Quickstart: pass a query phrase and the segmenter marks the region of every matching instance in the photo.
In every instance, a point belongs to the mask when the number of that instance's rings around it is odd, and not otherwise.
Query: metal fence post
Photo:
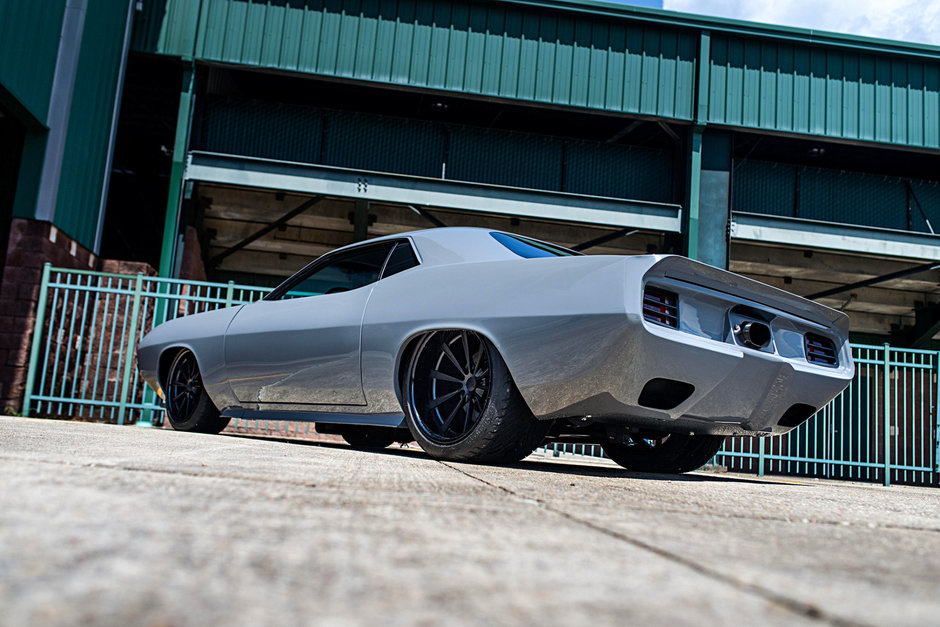
[[[885,343],[883,365],[884,370],[883,377],[883,401],[884,423],[883,435],[884,441],[884,486],[890,486],[891,478],[890,479],[891,466],[890,461],[891,409],[889,389],[890,389],[890,348],[889,344]]]
[[[128,401],[128,396],[130,384],[131,367],[136,345],[136,339],[143,282],[143,275],[139,272],[136,278],[135,289],[132,308],[132,317],[130,331],[127,337],[128,341],[122,377],[121,394],[118,415],[118,424],[122,425],[124,424]]]
[[[763,478],[765,470],[765,437],[758,437],[758,449],[759,447],[758,456],[759,465],[758,468],[758,476]]]
[[[48,286],[51,268],[51,264],[47,262],[43,266],[38,302],[28,365],[25,393],[21,412],[23,416],[29,416],[36,371],[38,364],[39,353],[47,303]]]
[[[230,280],[228,283],[227,287],[225,305],[226,308],[232,306],[234,298],[234,281]]]
[[[936,438],[935,436],[936,447],[934,455],[934,471],[940,475],[940,350],[934,355],[937,381],[936,384],[936,390],[934,396],[934,401],[933,410],[936,426]]]

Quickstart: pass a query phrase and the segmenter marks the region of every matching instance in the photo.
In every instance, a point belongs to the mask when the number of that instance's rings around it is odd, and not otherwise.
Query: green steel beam
[[[163,277],[171,277],[174,271],[176,245],[183,188],[183,177],[185,166],[185,158],[188,146],[194,100],[195,71],[192,65],[184,65],[183,71],[172,160],[170,182],[168,195],[160,262],[159,275]]]
[[[682,210],[680,205],[633,200],[628,200],[549,191],[534,190],[413,176],[372,172],[327,166],[290,163],[250,157],[191,152],[185,173],[187,180],[314,195],[322,195],[426,207],[553,220],[559,220],[655,231],[680,232]]]
[[[700,203],[702,153],[702,138],[704,127],[696,125],[692,127],[690,135],[690,149],[688,169],[688,194],[687,198],[688,214],[688,219],[686,231],[686,249],[685,254],[692,259],[699,259],[698,243],[699,239]]]

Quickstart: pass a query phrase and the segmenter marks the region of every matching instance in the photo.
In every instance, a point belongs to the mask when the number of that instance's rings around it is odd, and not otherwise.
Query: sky
[[[918,43],[940,45],[940,0],[632,0],[625,3],[714,16],[860,35]]]

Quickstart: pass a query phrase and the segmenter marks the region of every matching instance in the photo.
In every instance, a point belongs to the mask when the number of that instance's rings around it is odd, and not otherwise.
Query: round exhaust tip
[[[750,321],[736,326],[735,333],[742,344],[750,348],[761,350],[771,342],[771,331],[768,325],[760,322]]]

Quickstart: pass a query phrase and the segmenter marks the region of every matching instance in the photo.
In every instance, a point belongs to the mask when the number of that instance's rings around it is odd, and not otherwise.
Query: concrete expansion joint
[[[835,616],[812,604],[788,597],[753,583],[742,581],[736,578],[672,552],[650,544],[636,538],[608,528],[565,511],[540,500],[524,496],[504,486],[486,480],[447,462],[441,461],[441,464],[473,480],[500,491],[527,504],[532,504],[569,521],[658,556],[696,572],[709,578],[726,584],[741,591],[755,596],[805,618],[840,627],[859,627],[866,624]]]

